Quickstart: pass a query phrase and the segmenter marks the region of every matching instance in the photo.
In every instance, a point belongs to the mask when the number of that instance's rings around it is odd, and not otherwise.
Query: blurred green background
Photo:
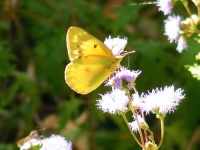
[[[131,4],[145,1],[117,0],[42,0],[44,1],[36,0],[32,1],[26,0],[0,0],[0,103],[0,150],[17,150],[16,142],[29,134],[31,130],[45,128],[47,129],[39,133],[45,136],[53,134],[60,134],[73,143],[73,150],[85,150],[89,149],[96,150],[141,150],[131,136],[121,116],[107,114],[98,109],[96,105],[96,100],[100,99],[99,93],[104,93],[110,89],[106,88],[102,85],[98,89],[87,95],[80,95],[71,90],[66,84],[64,80],[64,70],[69,61],[67,54],[66,43],[66,32],[70,26],[77,26],[84,29],[102,41],[110,35],[114,37],[118,36],[123,37],[128,37],[128,43],[125,50],[130,51],[135,50],[136,52],[123,59],[122,64],[130,69],[143,71],[136,82],[138,91],[142,93],[157,87],[169,86],[173,84],[177,88],[182,88],[186,97],[179,106],[175,112],[167,116],[165,122],[165,136],[161,150],[195,150],[200,149],[199,141],[200,137],[200,82],[193,78],[189,72],[183,66],[187,64],[193,64],[195,55],[200,50],[200,46],[193,40],[188,41],[189,46],[188,50],[180,54],[175,50],[177,45],[169,42],[164,34],[164,29],[163,20],[167,18],[160,12],[155,4],[149,5],[131,5]],[[157,119],[153,115],[149,115],[147,119],[157,141],[159,141],[160,133],[160,125]],[[177,5],[175,12],[187,17],[184,9],[181,5]]]

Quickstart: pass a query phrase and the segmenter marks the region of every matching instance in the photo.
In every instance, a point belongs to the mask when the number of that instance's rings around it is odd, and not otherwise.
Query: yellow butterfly
[[[82,94],[86,94],[96,89],[102,83],[115,71],[123,57],[128,53],[123,54],[119,56],[115,56],[112,52],[106,45],[96,38],[91,35],[87,32],[80,28],[76,27],[70,27],[68,30],[66,38],[67,43],[68,55],[71,62],[66,66],[65,71],[65,80],[68,85],[75,91],[78,93]]]

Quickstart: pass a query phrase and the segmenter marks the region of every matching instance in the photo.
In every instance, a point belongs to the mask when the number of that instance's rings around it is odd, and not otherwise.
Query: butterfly
[[[29,135],[23,138],[17,142],[17,146],[21,148],[26,142],[30,142],[29,144],[31,148],[31,145],[33,141],[31,142],[31,140],[37,140],[35,141],[42,139],[43,136],[40,136],[38,133],[39,130],[45,130],[45,128],[41,128],[43,129],[36,130],[32,130]]]
[[[38,130],[34,130],[30,132],[30,134],[17,142],[18,147],[21,147],[22,146],[27,142],[33,139],[40,139],[40,136],[38,134]]]
[[[122,59],[127,53],[117,56],[115,56],[109,48],[102,42],[84,30],[80,28],[76,27],[70,27],[68,30],[67,34],[66,39],[68,54],[70,62],[66,67],[65,70],[65,80],[69,87],[78,93],[82,94],[86,94],[89,93],[94,90],[98,87],[116,70],[119,65],[119,64]]]

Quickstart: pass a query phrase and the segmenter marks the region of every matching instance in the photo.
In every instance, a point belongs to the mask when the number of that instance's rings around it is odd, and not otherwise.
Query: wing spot
[[[95,44],[94,47],[95,49],[97,46],[97,44]]]
[[[90,72],[90,68],[88,66],[85,70],[86,72]]]
[[[110,63],[109,65],[108,63],[105,67],[106,69],[110,69],[111,67]]]
[[[81,46],[77,45],[78,48]]]

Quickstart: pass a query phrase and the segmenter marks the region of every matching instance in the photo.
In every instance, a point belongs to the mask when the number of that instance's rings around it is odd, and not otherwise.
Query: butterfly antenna
[[[128,69],[129,67],[129,58],[130,58],[128,54]]]
[[[157,2],[145,2],[141,3],[133,3],[129,4],[129,6],[142,5],[150,5],[157,4]]]
[[[47,128],[40,128],[42,129],[37,129],[37,131],[47,130],[45,129]]]
[[[123,57],[127,56],[126,55],[134,53],[136,51],[132,51],[130,52],[126,52],[121,55]]]

